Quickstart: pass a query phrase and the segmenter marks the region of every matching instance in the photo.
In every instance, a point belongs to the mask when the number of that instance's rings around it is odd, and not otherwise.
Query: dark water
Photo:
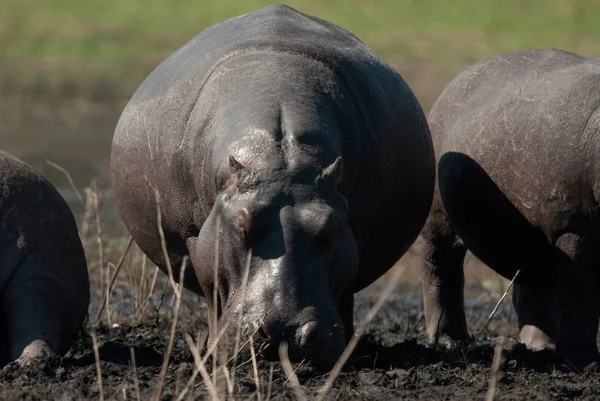
[[[95,183],[97,187],[101,205],[101,216],[106,226],[119,225],[110,188],[109,161],[113,132],[127,98],[116,101],[93,101],[76,98],[66,99],[54,99],[33,94],[8,94],[0,97],[0,149],[5,151],[25,161],[46,177],[61,193],[72,208],[76,218],[81,219],[85,208],[76,195],[64,173],[47,162],[49,161],[57,164],[69,172],[77,189],[85,200],[85,188]]]

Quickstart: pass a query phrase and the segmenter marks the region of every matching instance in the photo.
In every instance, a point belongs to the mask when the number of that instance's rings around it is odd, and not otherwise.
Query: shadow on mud
[[[442,363],[452,367],[465,367],[471,364],[491,365],[494,353],[494,345],[489,342],[476,342],[465,346],[446,349],[442,347],[437,348],[420,343],[417,339],[410,339],[391,346],[387,346],[377,343],[367,335],[361,341],[347,367],[358,369],[408,369],[421,366],[434,365]],[[523,344],[515,343],[503,347],[502,354],[504,365],[508,368],[527,368],[539,371],[550,371],[559,367],[552,351],[530,351]]]
[[[419,343],[415,338],[390,346],[381,345],[367,335],[361,341],[344,370],[381,369],[387,370],[404,369],[438,364],[442,363],[452,367],[465,367],[471,364],[491,364],[494,352],[494,347],[491,343],[483,344],[477,344],[449,349],[436,348]],[[503,349],[503,359],[507,368],[528,368],[540,371],[550,371],[556,368],[553,353],[549,351],[535,352],[527,350],[521,343]],[[109,362],[120,365],[132,365],[130,346],[116,341],[106,341],[99,349],[99,361]],[[132,346],[135,353],[135,361],[137,366],[160,366],[163,361],[163,354],[148,346]],[[96,364],[93,350],[88,350],[82,356],[64,359],[63,364],[78,367]],[[312,369],[302,370],[306,378],[316,373]]]
[[[108,341],[98,348],[100,361],[109,362],[121,365],[132,365],[130,346],[118,342]],[[160,366],[163,361],[163,355],[151,347],[143,346],[134,346],[133,349],[135,353],[135,362],[137,366]],[[95,358],[93,350],[77,358],[70,358],[65,361],[68,364],[80,367],[95,364]]]

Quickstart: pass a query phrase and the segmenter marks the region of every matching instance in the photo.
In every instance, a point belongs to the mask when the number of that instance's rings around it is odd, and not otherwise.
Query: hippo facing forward
[[[585,363],[597,358],[596,336],[600,309],[600,138],[600,60],[585,58],[560,50],[531,50],[504,54],[481,61],[464,71],[446,88],[431,110],[429,119],[438,161],[438,179],[431,213],[422,235],[424,243],[421,275],[428,335],[453,340],[467,340],[467,332],[463,303],[463,259],[467,248],[482,261],[508,279],[520,271],[515,284],[513,299],[518,316],[521,340],[531,349],[556,348],[557,354],[575,363]]]
[[[15,360],[21,364],[28,364],[54,354],[67,352],[74,337],[81,329],[88,310],[90,294],[86,260],[73,215],[65,201],[52,185],[25,163],[5,153],[0,151],[0,355],[0,366]]]
[[[353,332],[353,293],[369,285],[390,268],[415,240],[430,209],[434,179],[434,155],[428,128],[420,104],[401,77],[353,35],[330,23],[305,15],[284,5],[275,5],[208,27],[158,66],[137,90],[121,116],[113,141],[112,170],[118,206],[123,219],[140,248],[166,272],[157,225],[156,190],[159,194],[163,228],[175,277],[185,254],[189,254],[194,269],[187,269],[185,287],[206,296],[211,315],[216,307],[220,327],[230,327],[219,341],[231,350],[244,293],[243,326],[263,341],[265,357],[276,357],[279,342],[288,342],[292,359],[306,358],[321,369],[332,366]],[[215,255],[218,251],[218,303],[213,305]],[[248,251],[252,250],[246,292],[241,286]]]

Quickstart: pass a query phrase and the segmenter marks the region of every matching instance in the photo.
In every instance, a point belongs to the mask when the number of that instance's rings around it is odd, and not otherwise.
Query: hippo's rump
[[[471,66],[454,79],[442,93],[429,115],[432,136],[438,159],[448,152],[464,155],[485,172],[519,211],[535,226],[552,235],[576,218],[581,205],[591,206],[593,199],[573,183],[581,181],[591,140],[600,121],[597,110],[600,105],[600,64],[597,59],[589,59],[565,51],[553,50],[530,50],[506,53],[483,60]],[[455,158],[454,164],[463,159]],[[463,172],[470,171],[464,165]]]
[[[43,177],[24,162],[0,150],[0,294],[9,282],[13,274],[26,274],[35,276],[36,273],[19,271],[19,266],[26,257],[36,258],[36,266],[39,270],[38,278],[51,277],[50,281],[59,283],[62,293],[70,301],[69,307],[78,308],[86,312],[89,301],[89,286],[86,259],[72,212],[58,191]],[[85,293],[87,296],[78,296]]]

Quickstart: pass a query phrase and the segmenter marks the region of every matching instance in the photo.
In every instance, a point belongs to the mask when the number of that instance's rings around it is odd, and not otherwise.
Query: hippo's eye
[[[239,236],[243,239],[247,239],[251,224],[251,218],[246,208],[241,208],[236,217],[234,224],[235,229]]]
[[[333,212],[327,218],[324,224],[318,232],[315,237],[315,245],[319,248],[326,248],[336,235],[338,230],[339,225],[337,218]]]

